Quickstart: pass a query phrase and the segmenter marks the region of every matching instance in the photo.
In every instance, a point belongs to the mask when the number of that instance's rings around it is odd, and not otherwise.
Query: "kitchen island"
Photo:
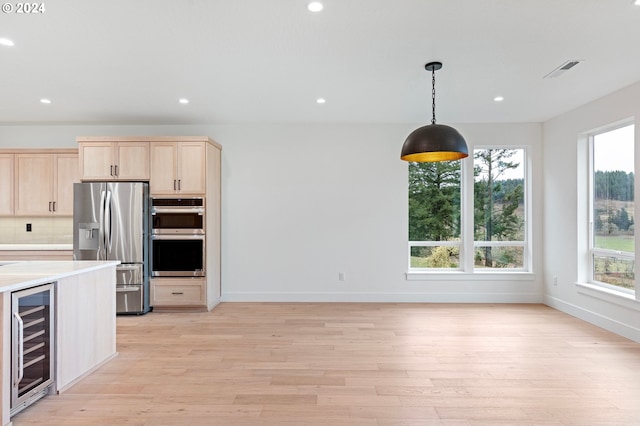
[[[0,344],[1,380],[2,391],[0,400],[1,424],[6,426],[10,421],[11,374],[11,292],[54,282],[55,317],[54,336],[56,346],[54,391],[59,394],[116,355],[116,319],[115,315],[116,275],[115,269],[120,261],[19,261],[17,262],[0,262],[0,325],[2,329],[2,339]]]

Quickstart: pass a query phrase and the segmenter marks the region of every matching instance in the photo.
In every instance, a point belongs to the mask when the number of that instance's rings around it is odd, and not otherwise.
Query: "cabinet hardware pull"
[[[181,190],[181,181],[179,178],[178,183],[178,190]]]
[[[56,209],[56,203],[54,200],[52,206],[53,204],[53,210],[55,213]]]
[[[183,292],[172,292],[173,295],[183,295]]]
[[[118,165],[115,165],[115,176],[117,177],[119,175],[118,170]]]
[[[53,202],[49,201],[49,209],[48,209],[51,213],[52,209],[52,203]]]
[[[174,191],[177,189],[176,182],[177,182],[174,178],[174,185],[173,183]]]
[[[114,176],[113,171],[113,165],[111,165],[110,168],[110,175],[113,176]]]

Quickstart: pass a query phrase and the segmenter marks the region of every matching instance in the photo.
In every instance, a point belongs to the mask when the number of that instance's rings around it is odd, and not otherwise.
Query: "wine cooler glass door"
[[[49,387],[53,384],[54,368],[53,356],[54,342],[53,336],[54,324],[53,295],[53,284],[47,284],[12,293],[12,383],[11,416],[47,394]]]

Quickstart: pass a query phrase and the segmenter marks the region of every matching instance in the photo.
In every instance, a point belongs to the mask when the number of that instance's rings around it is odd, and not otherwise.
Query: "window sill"
[[[406,273],[406,281],[458,281],[462,280],[469,281],[535,281],[535,274],[530,272],[476,272],[472,273],[457,271],[427,271],[423,272],[411,271]]]
[[[577,288],[578,293],[582,294],[611,303],[638,311],[640,310],[640,301],[635,299],[633,295],[598,286],[593,284],[576,282],[575,284]]]

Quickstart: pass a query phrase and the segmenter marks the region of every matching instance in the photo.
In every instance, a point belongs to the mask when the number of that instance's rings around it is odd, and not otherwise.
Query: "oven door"
[[[161,234],[151,236],[151,275],[157,277],[165,276],[180,277],[196,277],[205,276],[205,235],[167,235]]]
[[[153,234],[204,234],[204,209],[200,207],[152,207],[151,216],[151,225]]]

